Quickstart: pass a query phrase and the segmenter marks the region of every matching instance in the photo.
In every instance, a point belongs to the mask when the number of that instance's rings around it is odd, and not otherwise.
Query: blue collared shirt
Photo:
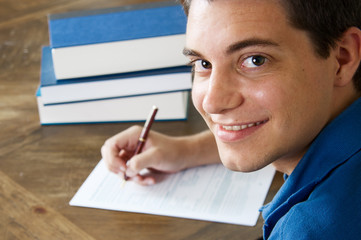
[[[261,209],[265,221],[263,229],[264,233],[264,239],[275,240],[287,239],[291,240],[314,239],[340,240],[355,239],[361,239],[361,97],[323,129],[313,142],[307,152],[296,167],[290,176],[285,176],[285,182],[272,201]]]

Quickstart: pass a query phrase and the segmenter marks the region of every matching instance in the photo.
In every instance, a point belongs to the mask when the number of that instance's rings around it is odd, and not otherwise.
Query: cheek
[[[267,103],[268,95],[266,91],[262,89],[260,91],[259,89],[255,91],[254,95],[255,99],[257,99],[258,102]]]
[[[293,86],[284,85],[280,85],[270,81],[263,85],[253,89],[252,93],[254,104],[255,105],[261,108],[270,119],[270,123],[272,123],[270,131],[274,132],[278,132],[282,129],[289,129],[294,121],[292,112],[296,111],[297,112],[301,110],[295,100],[297,91]]]
[[[284,92],[283,89],[278,86],[274,86],[273,84],[265,84],[267,85],[259,86],[252,91],[252,95],[255,102],[264,109],[269,111],[269,113],[273,112],[276,109],[280,109],[278,108],[282,107],[282,102],[284,102],[284,98],[287,98],[287,93]]]

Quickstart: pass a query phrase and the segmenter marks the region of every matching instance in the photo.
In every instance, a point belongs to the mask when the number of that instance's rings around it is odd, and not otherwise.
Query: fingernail
[[[153,185],[155,183],[153,179],[146,179],[145,182],[146,185]]]
[[[125,172],[126,175],[130,177],[134,177],[136,174],[129,168],[127,168]]]

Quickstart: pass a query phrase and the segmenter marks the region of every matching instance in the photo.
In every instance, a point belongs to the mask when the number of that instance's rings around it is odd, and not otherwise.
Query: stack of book
[[[157,120],[183,120],[187,118],[188,95],[192,84],[190,67],[186,66],[187,61],[182,52],[185,42],[186,18],[181,5],[173,1],[168,1],[128,6],[117,8],[49,15],[49,24],[50,46],[43,47],[42,55],[40,85],[37,92],[37,97],[40,120],[41,124],[60,124],[135,121],[144,121],[152,105],[157,105],[159,109]]]

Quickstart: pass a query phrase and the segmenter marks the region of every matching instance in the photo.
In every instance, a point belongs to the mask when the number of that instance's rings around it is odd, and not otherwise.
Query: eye
[[[209,62],[205,60],[197,60],[193,62],[194,70],[196,72],[203,72],[207,71],[212,68],[212,64]]]
[[[254,68],[259,67],[266,63],[267,59],[268,58],[258,55],[254,56],[251,56],[245,59],[242,64],[242,67],[250,68]]]

